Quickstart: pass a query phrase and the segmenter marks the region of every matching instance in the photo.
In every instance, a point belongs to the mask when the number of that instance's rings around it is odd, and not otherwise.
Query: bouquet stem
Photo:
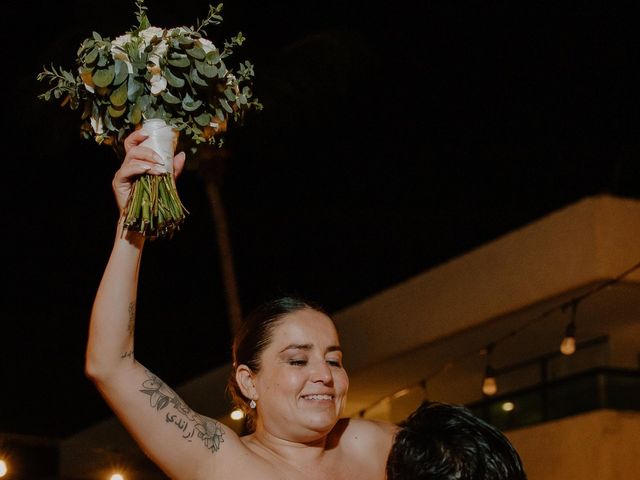
[[[151,148],[163,159],[168,173],[160,175],[142,175],[133,183],[131,192],[123,213],[124,217],[124,227],[128,230],[138,232],[151,239],[166,237],[171,237],[184,221],[187,211],[178,196],[173,177],[173,157],[179,133],[160,119],[151,119],[144,121],[142,131],[149,136],[142,144]]]
[[[180,200],[172,178],[172,174],[168,173],[161,175],[143,175],[134,182],[131,193],[124,211],[124,227],[128,230],[138,232],[149,238],[171,237],[183,222],[188,212]]]

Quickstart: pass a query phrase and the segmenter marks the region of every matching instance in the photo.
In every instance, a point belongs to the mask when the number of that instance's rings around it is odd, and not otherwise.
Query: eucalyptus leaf
[[[134,102],[139,95],[143,92],[143,85],[135,79],[132,75],[128,77],[127,86],[127,97],[130,102]]]
[[[114,85],[119,85],[124,82],[127,78],[128,74],[128,68],[126,63],[120,60],[115,60],[114,65],[115,72]]]
[[[142,118],[142,114],[141,110],[137,104],[136,103],[129,113],[128,118],[131,123],[135,125],[136,125],[140,122]]]
[[[168,60],[168,64],[175,67],[182,68],[189,67],[191,63],[190,62],[186,55],[175,58],[172,58]]]
[[[198,125],[199,125],[203,127],[209,126],[209,125],[211,121],[211,115],[208,113],[203,113],[193,118]]]
[[[127,101],[128,95],[128,87],[127,83],[123,83],[111,93],[110,98],[111,104],[115,107],[120,107],[124,105]]]
[[[106,87],[110,85],[114,80],[115,74],[114,66],[110,65],[109,67],[102,69],[97,69],[93,74],[93,80],[94,84],[98,87]]]
[[[219,99],[220,103],[225,110],[229,113],[232,113],[233,111],[226,99],[222,98]]]
[[[218,72],[217,68],[213,65],[211,65],[205,62],[195,61],[197,71],[202,75],[207,78],[215,78]]]
[[[207,87],[208,85],[198,74],[197,69],[192,69],[190,73],[191,80],[196,84],[202,86]]]
[[[183,100],[182,103],[182,107],[183,107],[185,111],[187,111],[191,112],[196,110],[201,106],[203,102],[200,100],[196,100],[194,101],[191,97],[187,95]]]
[[[122,116],[126,111],[126,109],[124,105],[117,107],[112,105],[107,108],[107,111],[111,117],[116,118],[118,118]]]
[[[229,87],[224,90],[224,94],[229,101],[234,101],[236,100],[236,96],[230,87]]]
[[[99,53],[97,48],[94,48],[85,56],[84,61],[87,65],[93,65],[96,61],[98,57],[98,53]]]
[[[100,50],[99,51],[99,55],[98,59],[97,66],[101,68],[106,66],[108,64],[109,60],[109,56]]]
[[[181,88],[185,85],[185,80],[182,79],[177,77],[172,73],[170,69],[166,68],[164,72],[164,75],[169,85],[176,88]]]
[[[167,90],[163,91],[165,92],[162,92],[161,96],[164,101],[169,104],[180,104],[181,100],[177,97]]]
[[[93,30],[92,35],[94,39],[94,40],[98,41],[102,41],[102,38],[99,33],[98,33],[94,31]]]
[[[205,58],[205,53],[203,49],[199,47],[195,47],[184,51],[190,56],[199,60],[201,60]]]

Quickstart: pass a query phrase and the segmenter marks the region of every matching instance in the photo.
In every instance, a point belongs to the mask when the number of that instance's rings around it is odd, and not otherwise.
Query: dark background
[[[240,128],[231,128],[227,142],[231,155],[226,165],[222,188],[244,311],[278,292],[294,292],[317,300],[334,312],[584,197],[604,193],[640,198],[638,16],[632,2],[605,7],[605,2],[584,2],[578,7],[564,8],[557,3],[476,2],[461,6],[452,2],[292,1],[226,1],[223,26],[208,29],[215,44],[241,30],[248,39],[236,58],[252,60],[256,69],[255,92],[266,108]],[[10,2],[3,5],[3,169],[3,294],[0,337],[0,432],[64,437],[108,416],[110,411],[83,374],[84,347],[91,304],[112,243],[117,213],[109,187],[117,162],[112,150],[79,138],[79,114],[35,99],[45,88],[34,79],[44,63],[72,67],[78,45],[94,30],[110,38],[123,33],[135,23],[133,1],[62,1],[42,3]],[[171,241],[149,244],[143,262],[137,324],[137,357],[170,384],[177,384],[229,360],[230,337],[214,228],[200,176],[187,170],[177,184],[190,214],[183,228]],[[207,14],[206,1],[148,1],[151,24],[166,27],[194,23]]]

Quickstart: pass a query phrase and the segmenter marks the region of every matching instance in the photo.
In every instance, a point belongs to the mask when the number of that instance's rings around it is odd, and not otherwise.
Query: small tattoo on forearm
[[[135,323],[136,308],[136,304],[135,302],[131,302],[128,308],[129,314],[128,331],[130,335],[134,335]]]
[[[190,443],[194,436],[200,439],[206,448],[213,452],[218,451],[223,441],[224,431],[220,423],[212,419],[200,415],[192,411],[172,389],[156,376],[149,371],[145,371],[149,378],[143,382],[141,392],[150,396],[150,405],[158,411],[165,409],[168,405],[172,405],[174,412],[167,411],[165,417],[166,423],[173,423],[182,433],[182,437]]]

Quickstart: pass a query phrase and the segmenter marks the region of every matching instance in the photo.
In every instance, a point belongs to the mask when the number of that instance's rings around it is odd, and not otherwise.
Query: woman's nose
[[[330,368],[324,360],[320,361],[314,363],[314,367],[312,373],[312,382],[321,382],[325,384],[329,384],[332,383],[333,379],[332,373]]]

